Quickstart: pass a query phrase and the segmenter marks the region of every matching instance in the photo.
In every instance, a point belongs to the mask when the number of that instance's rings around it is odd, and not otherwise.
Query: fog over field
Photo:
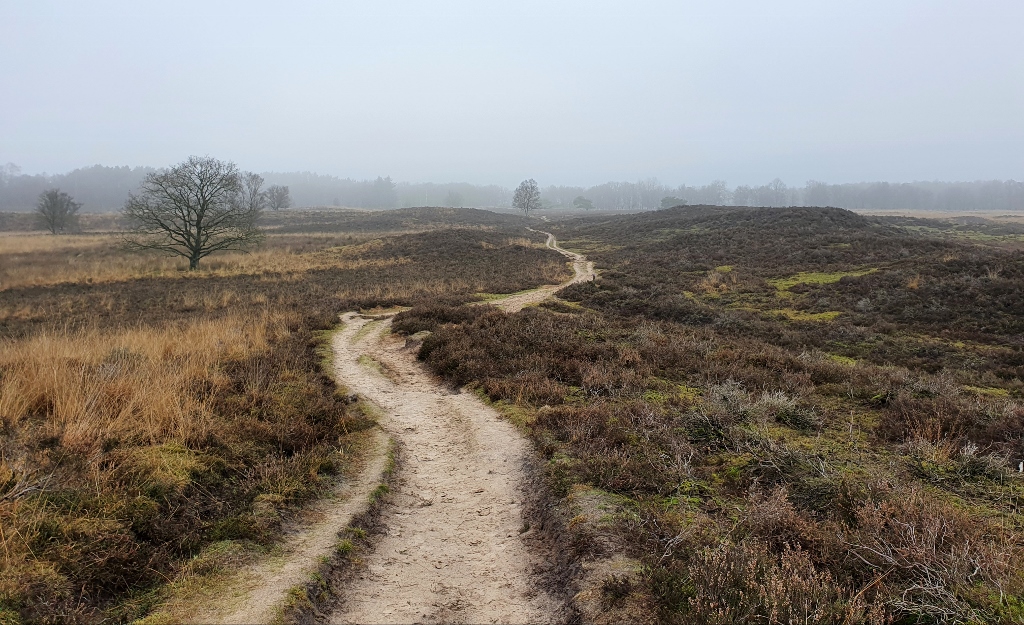
[[[1014,0],[823,3],[806,0],[767,3],[743,0],[717,3],[677,2],[520,2],[503,6],[475,3],[185,2],[174,4],[40,2],[0,4],[0,85],[0,163],[15,163],[23,174],[61,173],[92,164],[163,167],[196,153],[229,159],[252,171],[310,171],[342,178],[513,186],[526,177],[547,185],[591,187],[612,180],[658,180],[671,187],[727,181],[729,187],[765,185],[776,178],[798,187],[808,182],[1021,180],[1024,161],[1024,82],[1024,48],[1018,40],[1024,5]]]
[[[1024,624],[1024,0],[513,2],[0,0],[0,625],[227,623],[656,623],[668,625]]]

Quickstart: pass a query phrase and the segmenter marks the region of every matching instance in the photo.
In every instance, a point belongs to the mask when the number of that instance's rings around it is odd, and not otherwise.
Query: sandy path
[[[247,624],[272,622],[291,587],[304,583],[317,568],[318,558],[332,554],[339,539],[338,532],[349,524],[353,518],[367,509],[369,495],[382,481],[386,464],[388,437],[378,429],[374,429],[368,438],[362,465],[357,467],[351,479],[343,481],[331,496],[320,501],[305,511],[301,518],[287,527],[279,553],[273,557],[260,559],[209,589],[198,589],[198,593],[176,597],[158,611],[156,622]]]
[[[533,290],[489,302],[508,312],[516,312],[527,306],[541,302],[546,299],[565,286],[591,280],[595,277],[593,262],[587,260],[584,256],[564,249],[558,246],[555,237],[550,233],[527,228],[531,231],[547,235],[546,246],[559,252],[572,260],[573,264],[574,276],[568,281],[560,285],[545,285]]]
[[[534,573],[545,556],[530,548],[531,531],[524,531],[525,465],[531,446],[513,427],[474,395],[445,389],[415,359],[415,349],[389,334],[390,318],[372,319],[350,312],[343,317],[346,325],[334,342],[338,380],[383,408],[382,426],[403,445],[403,462],[397,477],[395,503],[382,520],[387,532],[367,559],[365,572],[350,586],[339,590],[344,602],[330,618],[331,623],[495,623],[545,623],[561,619],[563,603],[545,592]],[[560,287],[553,285],[493,302],[505,310],[514,311],[547,298]],[[559,248],[550,233],[547,245],[572,258],[576,275],[568,283],[591,279],[594,267],[585,258]]]

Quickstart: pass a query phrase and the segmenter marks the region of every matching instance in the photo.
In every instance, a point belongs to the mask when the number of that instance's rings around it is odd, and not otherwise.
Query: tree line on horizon
[[[633,182],[610,182],[590,187],[549,185],[541,188],[540,209],[568,208],[625,211],[653,210],[683,204],[754,206],[830,206],[850,209],[964,211],[982,210],[1011,212],[1024,210],[1024,181],[927,182],[894,183],[878,182],[831,184],[812,180],[797,188],[777,179],[763,185],[729,187],[725,181],[717,180],[705,185],[666,185],[652,178]],[[309,172],[266,172],[261,174],[268,184],[289,187],[293,207],[344,207],[377,209],[422,206],[513,208],[513,190],[499,185],[477,185],[466,183],[397,183],[389,175],[370,180],[356,180]],[[22,174],[18,167],[10,163],[0,167],[0,211],[34,211],[41,193],[56,188],[72,196],[85,212],[111,212],[119,210],[131,192],[137,190],[146,176],[158,170],[147,167],[109,167],[96,165],[61,174]]]

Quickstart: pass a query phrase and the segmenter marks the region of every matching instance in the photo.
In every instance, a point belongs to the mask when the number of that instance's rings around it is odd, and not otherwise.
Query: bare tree
[[[268,207],[276,211],[283,209],[289,208],[291,204],[290,192],[288,186],[276,185],[272,185],[266,190],[267,203]]]
[[[72,196],[55,188],[42,192],[39,197],[36,209],[38,224],[53,234],[62,233],[76,228],[78,223],[78,211],[82,205],[73,201]]]
[[[775,177],[767,186],[769,201],[767,205],[771,206],[780,207],[786,205],[788,186],[780,179]]]
[[[540,192],[536,180],[529,179],[522,182],[515,191],[513,199],[513,207],[523,211],[527,216],[533,210],[539,208],[540,204]]]
[[[130,195],[122,211],[131,226],[124,240],[128,248],[156,250],[188,258],[190,271],[196,269],[201,259],[217,251],[248,249],[263,238],[256,224],[266,200],[262,189],[263,179],[256,174],[239,171],[235,164],[208,157],[192,157],[174,167],[148,174],[141,185],[139,193]]]
[[[18,165],[9,162],[0,167],[0,186],[8,184],[10,180],[20,175],[21,169]]]

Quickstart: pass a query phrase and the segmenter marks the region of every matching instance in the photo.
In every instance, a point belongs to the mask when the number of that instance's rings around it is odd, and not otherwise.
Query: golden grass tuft
[[[215,320],[200,320],[184,326],[110,331],[90,330],[68,334],[44,333],[24,340],[5,344],[0,352],[0,417],[5,428],[14,428],[27,419],[39,419],[51,436],[59,436],[63,446],[83,451],[98,447],[106,439],[132,440],[140,443],[203,437],[210,424],[211,411],[206,398],[230,381],[218,368],[218,362],[244,359],[267,349],[267,332],[284,331],[269,317],[233,316]],[[204,388],[207,392],[195,393],[196,388]]]

